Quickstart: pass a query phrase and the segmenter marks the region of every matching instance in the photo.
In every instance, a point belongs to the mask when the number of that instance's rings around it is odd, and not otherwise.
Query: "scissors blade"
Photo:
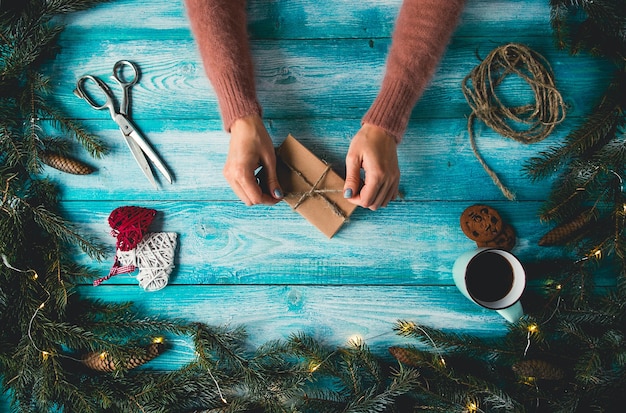
[[[173,181],[169,172],[154,150],[150,146],[147,142],[136,129],[130,120],[125,116],[121,114],[117,114],[115,117],[115,121],[127,140],[133,141],[136,146],[138,146],[143,153],[140,158],[135,157],[142,167],[139,159],[143,159],[144,163],[146,161],[144,154],[154,163],[156,167],[164,176],[171,185]]]
[[[158,187],[152,172],[150,166],[147,161],[141,148],[137,144],[134,139],[128,136],[123,134],[125,140],[133,156],[144,174],[152,184],[156,190]]]
[[[154,164],[155,166],[161,173],[171,185],[173,181],[172,178],[168,170],[164,164],[156,153],[150,146],[144,138],[135,130],[134,130],[128,135],[133,141]]]

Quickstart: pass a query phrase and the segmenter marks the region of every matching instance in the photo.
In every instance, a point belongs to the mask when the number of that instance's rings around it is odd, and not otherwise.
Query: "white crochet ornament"
[[[127,251],[117,250],[117,260],[121,266],[133,266],[139,269],[137,277],[140,286],[145,290],[150,292],[159,290],[165,287],[168,283],[170,275],[174,268],[174,258],[177,240],[177,233],[169,232],[155,232],[153,233],[146,233],[143,238],[134,249]]]

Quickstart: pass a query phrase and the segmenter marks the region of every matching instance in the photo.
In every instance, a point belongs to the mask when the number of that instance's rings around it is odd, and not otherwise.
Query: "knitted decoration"
[[[162,353],[165,347],[162,342],[155,342],[145,347],[145,354],[131,356],[130,358],[123,363],[116,363],[116,361],[108,352],[89,352],[84,355],[81,360],[83,364],[93,370],[105,372],[112,372],[116,370],[118,364],[123,364],[124,368],[129,370],[137,367],[153,359]]]
[[[169,281],[169,277],[174,267],[174,257],[177,239],[177,234],[172,232],[160,232],[156,233],[148,233],[135,249],[128,251],[118,251],[117,256],[119,264],[123,267],[128,267],[139,268],[139,272],[137,278],[141,287],[145,290],[150,292],[159,290],[165,287]]]
[[[168,232],[159,232],[157,233],[147,233],[145,236],[134,249],[127,251],[117,250],[115,262],[107,276],[98,279],[93,282],[93,286],[98,286],[103,282],[118,274],[130,273],[139,268],[139,272],[137,278],[141,287],[150,292],[159,290],[165,287],[169,281],[169,277],[174,268],[174,258],[177,240],[177,233]]]
[[[115,260],[109,274],[94,281],[92,285],[96,286],[116,275],[134,272],[137,268],[139,271],[137,277],[140,286],[147,291],[156,291],[165,287],[169,281],[169,277],[174,267],[174,257],[178,234],[162,232],[147,233],[148,228],[156,214],[157,210],[133,206],[118,207],[111,213],[108,220],[112,229],[111,234],[117,238],[117,246]]]
[[[116,249],[123,251],[128,251],[136,247],[138,243],[142,240],[143,236],[152,222],[156,214],[157,210],[134,206],[125,206],[114,209],[111,213],[108,219],[109,224],[112,228],[111,235],[117,238]]]

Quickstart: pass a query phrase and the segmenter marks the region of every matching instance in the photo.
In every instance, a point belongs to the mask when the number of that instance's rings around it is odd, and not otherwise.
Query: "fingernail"
[[[351,188],[347,188],[344,192],[344,198],[346,198],[347,199],[352,198],[353,192]]]
[[[273,193],[276,199],[277,198],[283,198],[283,194],[281,190],[279,188],[275,188],[277,189],[274,189]]]

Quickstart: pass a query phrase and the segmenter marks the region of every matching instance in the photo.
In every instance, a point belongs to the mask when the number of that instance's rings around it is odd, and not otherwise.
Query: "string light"
[[[40,311],[44,309],[47,303],[51,298],[50,292],[38,281],[39,277],[38,273],[34,269],[23,270],[12,266],[8,261],[8,257],[4,254],[0,254],[0,257],[4,265],[11,270],[24,274],[33,274],[29,276],[47,296],[45,300],[41,302],[34,312],[29,321],[27,335],[32,345],[37,351],[41,353],[42,359],[45,360],[56,355],[54,353],[40,349],[36,344],[33,338],[32,334],[34,321]],[[65,355],[62,355],[64,358],[80,362],[81,360]]]
[[[163,344],[164,342],[164,337],[158,336],[160,337],[154,337],[152,341],[152,343],[157,344]]]
[[[467,403],[466,408],[467,412],[470,413],[476,413],[479,409],[478,403],[474,401],[471,401]]]
[[[348,339],[348,343],[353,344],[351,345],[357,346],[361,345],[363,342],[363,337],[358,334],[354,334]]]
[[[229,403],[228,402],[223,395],[221,388],[218,382],[212,373],[212,372],[210,368],[207,363],[206,368],[208,373],[215,385],[219,396],[221,401],[225,404]],[[201,358],[200,352],[199,354],[198,350],[194,351],[195,355],[197,358]],[[201,363],[204,364],[206,363]]]
[[[524,378],[523,383],[530,386],[536,386],[536,377],[532,376],[528,376]]]
[[[621,176],[613,170],[608,170],[612,173],[618,178],[619,184],[620,192],[624,192],[623,180]]]
[[[602,258],[602,250],[599,248],[592,252],[592,256],[598,260]]]
[[[526,356],[531,344],[531,335],[538,333],[539,329],[539,327],[537,324],[533,323],[534,324],[530,324],[527,328],[527,344],[524,351],[523,356],[526,357]]]
[[[207,370],[211,378],[216,386],[220,400],[225,404],[227,404],[227,401],[223,395],[223,394],[219,385],[219,384],[216,379],[212,373],[210,368],[207,365]]]
[[[412,322],[408,324],[410,324],[412,328],[416,328],[420,330],[430,341],[437,354],[439,358],[439,362],[441,363],[442,367],[445,367],[446,365],[445,359],[443,357],[438,347],[434,341],[426,331],[420,326]]]

